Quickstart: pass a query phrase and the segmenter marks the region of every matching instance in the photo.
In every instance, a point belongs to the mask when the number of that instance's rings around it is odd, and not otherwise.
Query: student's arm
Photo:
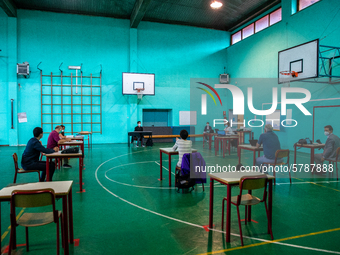
[[[256,145],[256,148],[259,148],[263,142],[263,134],[261,134],[258,141]]]
[[[178,147],[178,143],[177,145],[178,138],[176,138],[176,142],[174,146],[172,148],[174,152]]]
[[[333,151],[335,141],[334,140],[330,140],[330,138],[328,142],[327,140],[324,148],[323,156],[322,154],[323,159],[327,159],[331,154]]]
[[[34,142],[34,149],[35,149],[46,154],[50,154],[55,152],[57,150],[53,149],[49,149],[44,147],[40,142],[36,142],[35,144]]]

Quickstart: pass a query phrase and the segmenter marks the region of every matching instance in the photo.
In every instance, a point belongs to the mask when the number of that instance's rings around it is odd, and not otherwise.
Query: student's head
[[[273,128],[271,124],[266,124],[265,127],[265,132],[268,132],[273,131]]]
[[[140,128],[141,125],[141,121],[138,121],[137,124]]]
[[[209,122],[207,122],[206,125],[209,126]]]
[[[43,129],[40,127],[36,127],[35,129],[34,127],[33,133],[34,137],[38,139],[41,139],[43,135]]]
[[[185,130],[181,130],[180,133],[180,137],[184,140],[186,140],[188,136],[188,132]]]
[[[333,133],[333,129],[331,125],[326,125],[324,128],[324,132],[326,136],[327,136],[332,133]]]
[[[65,129],[65,126],[64,125],[60,125],[60,126],[64,132]]]
[[[59,125],[55,127],[55,131],[59,132],[58,133],[62,131],[62,127]]]

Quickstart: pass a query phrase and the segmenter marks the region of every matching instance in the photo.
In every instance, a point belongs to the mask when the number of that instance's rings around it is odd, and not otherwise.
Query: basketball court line
[[[138,205],[131,202],[123,198],[112,192],[101,183],[98,178],[98,172],[101,167],[108,162],[115,159],[119,157],[122,157],[130,154],[131,153],[127,153],[110,159],[104,162],[98,166],[95,172],[95,177],[98,184],[105,190],[112,195],[118,199],[135,207],[140,209],[158,216],[162,217],[178,222],[203,229],[204,229],[203,226],[196,224],[188,222],[175,218],[156,212]],[[268,240],[259,238],[244,236],[242,237],[245,238],[260,241],[266,243],[271,243],[279,245],[283,245],[298,248],[309,250],[315,250],[314,248],[284,243],[279,242],[282,239],[278,239],[278,240],[274,242],[272,240]],[[336,252],[327,250],[315,249],[318,251],[337,254],[340,254],[340,252]],[[222,233],[226,233],[227,232],[215,229],[209,229],[209,230]],[[239,235],[234,233],[230,233],[230,235],[236,236],[240,236]],[[234,247],[237,248],[239,247]]]
[[[1,237],[1,243],[7,235],[11,228],[11,225],[10,225]],[[24,212],[25,208],[23,208],[19,213],[16,218],[16,220],[18,220]]]

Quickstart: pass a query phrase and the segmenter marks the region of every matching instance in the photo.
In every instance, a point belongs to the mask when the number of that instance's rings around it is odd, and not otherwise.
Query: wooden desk
[[[203,149],[204,147],[205,140],[204,137],[206,134],[209,138],[208,142],[209,146],[209,150],[211,150],[212,138],[213,137],[219,135],[216,133],[203,133]]]
[[[236,131],[239,135],[240,133],[240,139],[239,144],[244,144],[245,142],[245,134],[248,133],[249,135],[249,141],[252,137],[252,131],[248,130],[243,130],[241,131]]]
[[[219,144],[220,140],[222,144],[222,148],[223,158],[225,155],[225,151],[228,141],[235,140],[237,140],[238,145],[239,143],[239,136],[237,135],[226,135],[224,136],[217,136],[216,135],[214,144],[215,146],[215,155],[216,157],[218,150],[219,152]],[[229,148],[228,146],[229,156],[230,154],[230,141],[229,143]]]
[[[68,158],[79,158],[79,178],[80,192],[83,192],[82,185],[82,175],[83,161],[83,157],[82,159],[83,154],[81,150],[79,153],[62,154],[60,150],[59,152],[55,152],[50,154],[45,154],[46,158],[46,181],[49,181],[49,163],[53,158],[57,159]]]
[[[11,197],[12,190],[28,190],[43,189],[50,188],[54,190],[57,198],[62,198],[63,227],[64,231],[64,244],[68,244],[64,246],[64,254],[69,255],[68,233],[70,237],[70,243],[73,244],[74,237],[73,230],[73,216],[72,193],[72,185],[73,181],[57,181],[55,182],[40,182],[23,184],[19,184],[6,187],[0,190],[0,234],[1,232],[1,202],[10,201]],[[13,248],[16,249],[16,234],[15,229],[13,229],[14,233]],[[0,247],[2,247],[1,244],[1,237],[0,240]]]
[[[178,151],[173,151],[172,147],[168,148],[160,148],[160,180],[159,178],[160,182],[163,178],[162,177],[162,153],[164,153],[168,155],[169,163],[169,188],[171,185],[171,156],[174,155],[178,155]],[[192,152],[197,152],[197,150],[196,149],[192,149]]]
[[[309,148],[311,150],[310,163],[312,166],[314,163],[314,151],[315,149],[324,148],[325,144],[320,144],[316,143],[310,144],[299,144],[295,143],[294,146],[294,163],[296,166],[296,155],[297,147],[304,148]]]
[[[241,144],[243,145],[238,145],[238,149],[239,165],[241,162],[241,151],[242,149],[245,150],[253,151],[253,165],[255,165],[256,159],[256,150],[258,153],[258,158],[260,155],[260,151],[263,151],[263,147],[257,148],[255,147],[257,146],[252,146],[249,144]]]
[[[92,132],[86,131],[82,131],[78,133],[81,135],[87,135],[88,137],[88,148],[90,148],[90,134],[91,136],[91,147],[92,145]]]
[[[241,177],[246,176],[254,176],[262,173],[256,172],[231,172],[229,173],[221,173],[209,174],[210,178],[210,192],[209,215],[209,228],[212,229],[213,227],[213,210],[214,188],[214,181],[218,181],[222,184],[227,185],[227,206],[226,229],[226,242],[230,242],[230,225],[231,219],[231,187],[239,184]],[[268,191],[268,221],[272,227],[272,181],[274,177],[270,175],[267,175],[268,179],[269,186]],[[246,219],[249,223],[251,220],[251,205],[248,208],[248,218]],[[268,233],[270,233],[269,226],[268,227]]]
[[[63,147],[64,149],[67,146],[79,146],[81,151],[82,151],[82,156],[84,159],[84,142],[82,141],[77,140],[67,141],[59,140],[58,143],[58,145]]]

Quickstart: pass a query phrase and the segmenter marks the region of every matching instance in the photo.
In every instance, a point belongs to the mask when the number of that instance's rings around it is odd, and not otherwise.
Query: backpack
[[[196,181],[195,180],[190,178],[190,173],[185,175],[181,175],[181,169],[176,169],[175,178],[175,187],[179,188],[178,189],[177,191],[178,193],[180,189],[187,189],[192,188],[190,191],[194,190],[194,186],[196,183]]]
[[[152,138],[148,138],[146,142],[146,146],[153,146],[153,142]]]

